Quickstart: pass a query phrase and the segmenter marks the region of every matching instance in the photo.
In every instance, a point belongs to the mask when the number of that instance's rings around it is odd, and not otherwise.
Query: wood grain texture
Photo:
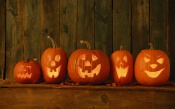
[[[5,23],[6,19],[5,14],[5,0],[0,0],[0,22],[1,20],[0,25],[0,34],[1,32],[0,41],[0,61],[1,59],[0,64],[0,80],[3,80],[5,77],[5,43],[6,45],[5,40]]]
[[[95,0],[95,49],[97,49],[101,50],[107,54],[109,56],[111,55],[112,51],[112,0]]]
[[[131,52],[131,23],[131,4],[130,0],[113,0],[113,51],[119,50],[121,45],[123,46],[125,50],[127,50]]]
[[[132,54],[135,59],[137,55],[141,50],[148,48],[149,38],[150,37],[149,32],[150,31],[149,28],[149,1],[151,0],[132,0],[132,15],[131,13],[132,19],[131,17],[132,21],[132,31],[131,29],[132,33]]]
[[[42,108],[49,109],[76,109],[104,109],[125,108],[129,108],[140,109],[141,106],[144,109],[153,108],[170,109],[174,109],[175,99],[174,90],[173,89],[165,88],[162,91],[160,88],[152,87],[142,87],[144,86],[138,87],[120,87],[98,86],[75,86],[70,87],[64,86],[60,88],[59,87],[55,88],[37,87],[34,88],[30,87],[23,88],[18,87],[14,88],[1,88],[0,93],[3,93],[3,96],[1,96],[0,105],[1,108],[9,108],[13,109],[18,108],[32,109],[34,108],[38,109]]]

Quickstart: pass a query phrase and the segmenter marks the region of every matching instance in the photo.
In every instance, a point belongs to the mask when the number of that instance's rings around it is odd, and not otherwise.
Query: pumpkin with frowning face
[[[138,55],[135,62],[135,74],[136,80],[137,80],[139,84],[146,85],[151,85],[153,86],[158,85],[162,85],[167,83],[169,79],[170,75],[170,62],[168,57],[165,52],[164,52],[161,50],[157,50],[153,49],[153,47],[151,43],[150,49],[146,50],[142,50]]]
[[[89,43],[86,41],[82,41],[81,39],[81,43],[86,43],[89,49],[79,49],[73,52],[70,57],[68,63],[68,73],[71,80],[76,83],[83,84],[99,84],[103,82],[108,78],[110,71],[110,67],[109,60],[106,54],[100,50],[91,50],[90,47]]]
[[[131,82],[133,78],[133,58],[130,52],[126,50],[123,50],[123,48],[121,45],[120,50],[118,50],[113,53],[112,54],[110,59],[111,61],[111,65],[112,77],[115,83],[119,85],[125,85],[131,83]]]
[[[41,74],[40,67],[36,61],[35,63],[36,59],[30,58],[26,61],[21,61],[16,64],[14,70],[14,76],[17,82],[26,84],[33,83],[37,83],[39,81]]]
[[[53,40],[50,36],[47,37],[51,40],[53,47],[54,48],[50,48],[46,49],[42,55],[41,60],[41,65],[43,73],[43,76],[46,83],[59,83],[63,81],[66,77],[67,65],[67,55],[63,48],[57,48]]]

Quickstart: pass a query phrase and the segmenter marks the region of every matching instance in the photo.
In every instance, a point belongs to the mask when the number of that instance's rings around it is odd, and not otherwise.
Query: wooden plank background
[[[174,29],[175,21],[175,4],[174,0],[0,0],[0,31],[1,35],[0,40],[0,69],[1,79],[14,80],[13,73],[14,66],[17,62],[30,57],[34,57],[38,59],[38,63],[40,63],[40,59],[43,52],[46,48],[51,47],[51,43],[46,38],[49,34],[54,39],[58,46],[63,47],[69,56],[75,50],[79,48],[87,48],[78,42],[82,39],[89,41],[93,49],[99,49],[105,52],[109,57],[116,50],[118,50],[120,45],[123,45],[125,49],[130,51],[135,58],[142,49],[148,48],[148,43],[152,42],[155,48],[160,49],[166,52],[170,58],[171,66],[171,80],[175,80],[175,66],[174,68],[175,60],[174,37],[175,33]]]

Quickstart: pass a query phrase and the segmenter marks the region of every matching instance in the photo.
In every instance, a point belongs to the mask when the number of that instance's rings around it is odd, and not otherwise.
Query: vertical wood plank
[[[124,49],[131,51],[131,4],[130,0],[113,0],[113,51],[119,50],[120,49],[120,45],[123,45]]]
[[[90,43],[92,50],[94,47],[94,0],[78,0],[78,16],[77,16],[78,18],[77,31],[78,29],[77,34],[77,48],[88,48],[84,45],[80,44],[80,40],[86,40]]]
[[[41,17],[41,24],[38,25],[41,25],[42,30],[41,47],[41,54],[48,48],[52,47],[50,40],[48,40],[47,36],[48,36],[52,37],[55,42],[58,48],[60,45],[60,0],[42,0],[42,3],[38,6],[43,5],[41,6],[42,10],[42,13],[38,15]]]
[[[0,80],[3,80],[5,75],[4,76],[5,68],[5,17],[6,19],[5,14],[5,6],[6,8],[5,4],[5,0],[0,0],[0,34],[1,32],[0,41],[0,61],[1,59],[0,64]]]
[[[12,80],[14,80],[13,73],[14,66],[15,66],[17,62],[23,60],[24,56],[24,37],[23,17],[23,13],[22,13],[24,8],[24,4],[23,0],[6,0],[6,67],[6,78]]]
[[[77,37],[77,0],[60,0],[60,46],[65,49],[69,57],[70,55],[76,48],[77,40],[76,41]]]
[[[23,4],[19,5],[21,10],[20,16],[21,22],[20,22],[22,26],[21,29],[25,29],[20,31],[24,32],[24,37],[23,35],[24,41],[24,58],[26,61],[29,57],[36,58],[37,58],[38,62],[40,62],[40,58],[41,38],[41,14],[42,16],[41,9],[41,0],[21,0],[21,4],[23,1]]]
[[[168,42],[167,35],[167,14],[168,16],[167,11],[167,4],[166,0],[150,0],[150,42],[152,42],[155,49],[160,49],[166,52],[167,52],[168,48],[168,44],[167,40]]]
[[[175,66],[174,68],[175,62],[175,50],[174,46],[175,48],[175,44],[174,40],[175,42],[175,36],[174,38],[175,34],[175,19],[174,21],[175,17],[175,13],[174,15],[175,11],[175,0],[168,0],[168,8],[169,6],[168,13],[168,29],[169,27],[168,32],[168,44],[169,52],[168,50],[169,54],[170,62],[171,67],[170,65],[171,76],[170,80],[171,80],[175,81]]]
[[[95,0],[95,49],[99,49],[105,52],[108,56],[109,57],[111,55],[113,47],[112,49],[112,32],[113,34],[112,29],[113,31],[112,26],[112,19],[113,21],[112,12],[112,0]]]
[[[141,50],[144,49],[148,48],[149,38],[149,0],[132,0],[132,30],[131,28],[132,32],[132,53],[134,58],[136,58],[136,57]]]

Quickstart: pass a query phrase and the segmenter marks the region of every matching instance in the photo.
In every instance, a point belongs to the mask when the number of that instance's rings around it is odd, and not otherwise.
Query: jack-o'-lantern
[[[68,63],[68,73],[71,80],[76,83],[83,84],[99,84],[103,82],[108,78],[110,71],[110,65],[109,60],[106,54],[100,50],[91,50],[91,48],[88,42],[86,41],[81,40],[80,42],[83,44],[84,42],[88,47],[90,49],[79,49],[73,52],[70,57]]]
[[[111,61],[111,67],[112,77],[115,83],[119,85],[125,85],[131,83],[131,82],[133,78],[133,58],[130,52],[126,50],[125,49],[124,51],[122,46],[120,46],[120,50],[118,50],[113,53],[112,54],[110,59]]]
[[[39,65],[36,61],[35,63],[36,59],[30,58],[26,61],[21,61],[16,64],[14,68],[14,76],[17,82],[26,84],[33,83],[37,83],[39,81],[41,74],[41,70]]]
[[[161,50],[157,50],[153,49],[153,45],[152,44],[148,44],[150,45],[150,49],[144,50],[141,51],[136,58],[135,65],[135,77],[139,84],[145,85],[149,85],[154,86],[166,84],[168,82],[170,75],[170,62],[168,57],[165,52],[164,52]]]
[[[67,55],[63,48],[57,48],[54,41],[53,40],[49,35],[48,37],[52,43],[53,48],[50,48],[46,49],[42,55],[41,60],[41,65],[43,73],[43,76],[46,83],[59,83],[63,81],[66,77],[67,65]]]

